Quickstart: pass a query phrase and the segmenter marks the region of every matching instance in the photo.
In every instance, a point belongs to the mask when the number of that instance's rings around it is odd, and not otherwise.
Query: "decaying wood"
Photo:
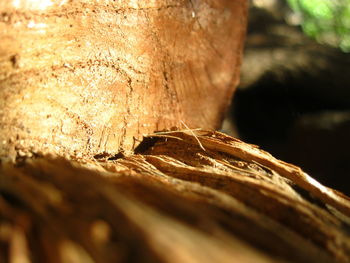
[[[217,132],[194,130],[190,132],[186,130],[148,135],[132,155],[100,156],[96,160],[78,159],[71,161],[55,156],[40,156],[24,159],[15,165],[5,161],[1,164],[0,181],[0,246],[2,253],[0,257],[1,262],[71,262],[306,262],[350,262],[349,209],[350,202],[347,198],[315,182],[300,169],[278,160],[258,148]]]
[[[238,81],[239,69],[247,17],[247,0],[241,0],[188,0],[90,1],[80,0],[70,1],[60,0],[42,1],[0,1],[0,137],[0,155],[14,158],[40,151],[54,152],[61,155],[83,154],[87,156],[130,150],[137,145],[143,134],[175,126],[182,127],[181,121],[192,128],[198,127],[216,129],[220,127],[223,114],[229,104],[235,87]]]

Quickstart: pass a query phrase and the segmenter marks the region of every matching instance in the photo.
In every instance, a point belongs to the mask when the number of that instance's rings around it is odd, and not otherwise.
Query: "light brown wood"
[[[246,0],[141,1],[92,1],[16,0],[0,2],[0,146],[0,262],[78,263],[141,262],[178,263],[247,262],[300,262],[341,263],[350,262],[350,207],[349,198],[319,184],[299,168],[279,160],[254,146],[217,132],[191,128],[217,128],[236,85],[246,22]]]
[[[230,100],[237,82],[246,22],[247,1],[207,0],[110,1],[18,0],[18,1],[0,1],[0,130],[0,156],[28,155],[32,152],[43,151],[70,155],[83,154],[89,156],[105,153],[113,154],[134,148],[143,134],[174,127],[183,128],[184,122],[188,127],[220,128],[223,114]]]
[[[0,247],[11,248],[9,254],[0,255],[0,260],[7,262],[21,256],[27,262],[71,262],[72,258],[77,262],[166,262],[170,263],[215,262],[318,262],[323,263],[350,262],[350,237],[347,229],[350,225],[349,214],[341,213],[313,191],[302,190],[304,183],[294,182],[287,178],[293,178],[291,166],[276,159],[262,150],[217,132],[199,131],[180,131],[153,135],[142,143],[135,154],[110,160],[103,158],[94,161],[81,159],[73,161],[51,156],[32,158],[17,164],[3,163],[0,170]],[[348,207],[349,200],[342,200],[338,205]],[[260,159],[251,158],[258,155]]]

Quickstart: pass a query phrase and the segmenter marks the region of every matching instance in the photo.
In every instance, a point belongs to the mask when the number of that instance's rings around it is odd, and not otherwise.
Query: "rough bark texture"
[[[146,262],[189,263],[198,262],[306,262],[350,262],[350,205],[349,198],[318,183],[299,168],[278,160],[255,147],[220,133],[188,128],[200,127],[217,128],[236,82],[246,19],[246,0],[140,1],[46,1],[22,0],[0,3],[0,104],[0,136],[2,144],[0,154],[0,262],[22,263],[35,262],[65,263]],[[174,126],[186,130],[156,132]]]
[[[115,1],[40,1],[26,0],[22,1],[1,1],[0,6],[0,123],[1,127],[0,140],[2,144],[0,155],[6,156],[46,150],[50,152],[73,155],[79,152],[89,156],[104,153],[111,154],[132,149],[143,134],[185,124],[191,127],[218,128],[238,80],[238,73],[246,22],[246,0],[226,1],[203,0]]]
[[[137,150],[137,154],[113,160],[102,159],[93,161],[79,160],[71,161],[61,158],[46,156],[24,161],[15,167],[10,164],[3,164],[0,171],[0,247],[3,252],[0,258],[2,262],[70,262],[252,262],[350,262],[350,244],[349,227],[350,203],[348,198],[315,182],[299,168],[282,162],[253,146],[219,133],[200,131],[183,131],[158,134],[147,137]]]

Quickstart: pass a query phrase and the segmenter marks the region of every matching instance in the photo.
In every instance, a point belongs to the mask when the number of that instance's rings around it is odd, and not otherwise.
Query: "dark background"
[[[222,129],[227,132],[247,142],[259,145],[263,149],[268,151],[276,157],[283,160],[300,166],[308,173],[322,183],[350,195],[350,55],[337,48],[318,43],[306,35],[299,25],[292,25],[287,21],[293,13],[284,1],[265,1],[269,4],[263,5],[264,1],[252,1],[249,14],[249,25],[243,61],[241,83],[235,94],[231,109]]]

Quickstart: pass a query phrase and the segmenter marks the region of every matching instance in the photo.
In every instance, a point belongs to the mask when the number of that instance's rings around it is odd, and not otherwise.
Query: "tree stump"
[[[321,185],[299,168],[276,159],[259,148],[218,132],[207,130],[218,128],[238,79],[238,72],[246,23],[247,1],[211,0],[181,1],[44,1],[24,0],[0,3],[0,59],[0,136],[2,144],[0,154],[0,262],[173,262],[350,262],[350,199],[340,193]]]

